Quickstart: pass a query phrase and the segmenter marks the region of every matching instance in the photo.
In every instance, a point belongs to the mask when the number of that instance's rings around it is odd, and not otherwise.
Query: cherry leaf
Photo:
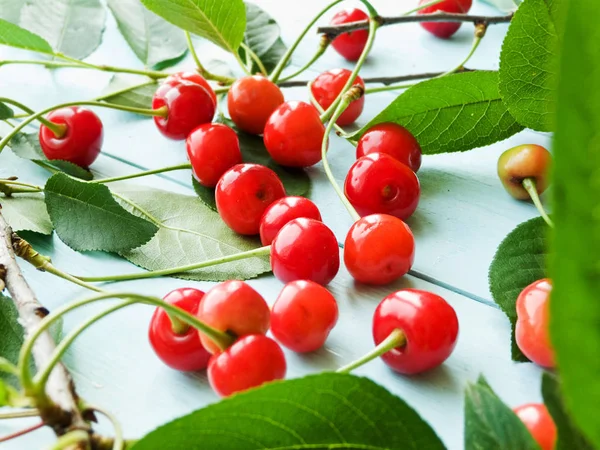
[[[519,225],[507,235],[498,248],[489,269],[489,285],[494,300],[507,316],[511,323],[512,358],[516,361],[526,362],[530,360],[521,351],[514,340],[514,331],[517,318],[516,307],[516,300],[523,289],[535,281],[546,277],[546,263],[548,244],[547,235],[549,228],[542,218],[538,217],[525,222]]]
[[[18,26],[6,21],[7,20],[0,19],[0,45],[5,45],[22,49],[53,55],[54,51],[48,42],[38,35]]]
[[[158,428],[134,444],[133,450],[147,450],[161,448],[194,450],[223,448],[230,450],[287,449],[331,449],[336,448],[382,450],[398,450],[410,448],[434,450],[446,448],[430,426],[406,403],[369,379],[344,374],[325,373],[298,379],[271,383],[264,386],[223,400]]]
[[[10,118],[14,117],[14,111],[8,106],[4,103],[0,102],[0,120],[10,119]]]
[[[2,214],[8,223],[15,232],[24,231],[30,231],[46,235],[51,235],[53,231],[53,225],[48,215],[44,198],[42,194],[19,194],[9,197],[4,197],[0,198],[0,204],[2,208]]]

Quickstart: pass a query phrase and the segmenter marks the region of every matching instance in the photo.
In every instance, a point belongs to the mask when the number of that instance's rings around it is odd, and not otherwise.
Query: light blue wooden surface
[[[509,324],[503,314],[492,305],[487,285],[487,270],[497,244],[517,224],[536,215],[533,205],[513,201],[503,190],[495,174],[496,159],[505,148],[524,143],[549,144],[547,135],[523,132],[504,142],[466,153],[425,157],[419,176],[422,186],[422,200],[416,213],[409,221],[417,240],[417,257],[412,275],[384,288],[358,287],[343,269],[330,286],[340,305],[340,321],[324,349],[304,357],[287,352],[290,378],[325,370],[332,370],[371,349],[370,318],[379,300],[397,288],[412,287],[429,290],[444,296],[457,310],[461,328],[458,346],[448,361],[440,368],[419,377],[405,378],[394,374],[379,360],[360,369],[355,373],[368,376],[406,400],[435,428],[449,449],[462,449],[463,393],[466,383],[483,374],[509,405],[539,400],[540,370],[532,365],[511,363],[509,352]],[[66,356],[81,396],[116,413],[129,437],[138,437],[160,424],[215,401],[204,374],[186,375],[169,370],[156,359],[146,341],[147,328],[152,308],[137,305],[109,317],[85,333]],[[451,41],[438,41],[415,24],[381,29],[362,76],[391,75],[447,69],[456,65],[469,50],[472,28],[466,24]],[[157,168],[185,161],[184,144],[163,139],[149,120],[107,110],[97,110],[105,125],[104,153],[93,167],[101,175],[121,175],[143,168]],[[61,102],[93,98],[103,91],[111,76],[107,74],[68,69],[52,72],[34,66],[8,66],[0,68],[0,95],[12,97],[37,109]],[[56,239],[34,241],[40,251],[51,256],[57,266],[84,275],[133,271],[135,267],[124,260],[103,253],[77,254]],[[302,4],[272,0],[254,0],[281,23],[284,39],[288,44],[323,4],[318,0],[304,0]],[[351,221],[328,184],[320,164],[308,170],[314,182],[312,197],[322,209],[324,219],[342,242]],[[27,277],[43,303],[51,309],[87,293],[67,283],[24,266]],[[103,44],[89,61],[115,65],[140,66],[110,20]],[[162,296],[170,290],[187,285],[208,288],[212,283],[195,283],[167,278],[112,284],[110,289]],[[43,183],[47,173],[5,150],[0,156],[0,177],[18,175],[24,182]],[[499,49],[506,25],[492,27],[468,67],[497,69]],[[189,173],[179,172],[133,182],[192,195]],[[330,157],[336,178],[341,182],[354,159],[353,148],[338,138],[332,138]],[[0,445],[0,449],[39,449],[53,441],[51,432],[41,431],[15,442]],[[283,285],[271,276],[249,281],[272,304]],[[392,92],[369,96],[361,121],[366,121],[394,99]],[[331,50],[303,78],[312,78],[321,70],[349,65]],[[380,0],[373,2],[382,14],[398,14],[417,3]],[[311,32],[293,60],[296,67],[311,56],[318,39]],[[200,42],[198,47],[201,59],[229,58],[213,47]],[[69,330],[95,309],[90,307],[66,317],[65,330]],[[33,421],[0,422],[0,436],[25,426]],[[306,90],[299,88],[285,90],[286,99],[306,99]],[[24,53],[0,47],[0,59],[31,56]],[[477,3],[472,12],[497,14],[492,7]],[[99,430],[109,433],[111,427],[101,422]],[[192,67],[189,59],[179,64],[179,68]]]

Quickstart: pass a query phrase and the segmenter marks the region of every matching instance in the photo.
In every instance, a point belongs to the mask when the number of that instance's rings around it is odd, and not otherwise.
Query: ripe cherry
[[[315,164],[321,160],[321,146],[325,131],[318,111],[314,106],[304,102],[297,101],[285,102],[275,110],[266,123],[264,131],[264,143],[268,152],[274,161],[281,165],[291,167],[307,167]]]
[[[286,347],[296,352],[309,352],[314,351],[322,347],[338,319],[338,305],[332,294],[322,286],[311,281],[303,280],[298,280],[289,283],[283,288],[272,308],[271,323],[271,331],[276,340]]]
[[[321,107],[326,111],[336,99],[344,87],[352,72],[347,69],[334,69],[322,73],[316,77],[311,86],[311,90],[312,94]],[[339,126],[345,126],[351,124],[357,120],[364,108],[365,97],[364,95],[356,100],[352,101],[336,122]],[[359,86],[364,88],[363,79],[357,76],[352,86]]]
[[[216,393],[224,397],[242,391],[256,387],[268,382],[284,378],[286,371],[286,363],[284,354],[279,345],[273,340],[261,334],[243,337],[222,353],[214,355],[209,362],[208,371],[209,382]]]
[[[358,159],[350,168],[345,181],[345,195],[361,216],[377,213],[383,213],[395,216],[404,220],[411,216],[417,207],[420,195],[420,187],[418,178],[410,168],[389,155],[381,153],[372,153]]]
[[[529,431],[542,450],[554,450],[557,438],[557,430],[554,422],[545,405],[541,404],[532,403],[519,406],[513,410]]]
[[[285,196],[285,189],[281,181],[275,172],[264,166],[256,164],[238,164],[223,174],[216,187],[215,197],[217,209],[222,219],[231,229],[240,234],[249,235],[255,235],[259,233],[260,221],[265,210],[276,200]]]
[[[202,124],[212,122],[216,106],[210,94],[203,86],[187,81],[182,81],[175,85],[165,84],[158,88],[153,98],[152,105],[153,110],[166,106],[168,110],[167,117],[158,116],[154,117],[155,124],[161,133],[170,139],[179,140],[185,139],[192,130]]]
[[[204,186],[209,187],[215,187],[222,175],[234,165],[242,163],[242,157],[240,149],[239,140],[235,131],[226,125],[215,123],[201,124],[189,134],[186,140],[186,149],[192,168],[193,173],[198,182]]]
[[[270,310],[263,297],[249,285],[243,281],[231,280],[216,285],[205,294],[196,314],[200,320],[211,327],[221,331],[227,332],[237,337],[253,334],[264,334],[268,331],[270,320]],[[203,346],[211,353],[219,353],[219,348],[215,343],[199,331]]]
[[[368,38],[368,30],[357,30],[351,32],[343,33],[336,37],[331,44],[336,51],[347,60],[354,61],[358,60],[366,45]],[[341,10],[334,15],[330,22],[331,25],[338,25],[360,21],[364,21],[369,19],[368,15],[363,11],[356,8]]]
[[[441,297],[430,292],[413,289],[405,289],[393,293],[384,298],[375,311],[372,330],[375,343],[377,346],[396,330],[400,330],[404,337],[403,344],[385,353],[381,357],[385,363],[395,371],[404,374],[417,374],[434,368],[442,364],[451,354],[456,344],[459,328],[457,316],[453,308]]]
[[[467,13],[470,9],[472,5],[472,0],[446,0],[421,10],[416,14],[451,13]],[[434,35],[441,38],[446,39],[450,37],[457,32],[461,25],[461,22],[421,22],[421,26]],[[431,1],[429,0],[420,0],[418,5],[422,5]]]
[[[357,159],[372,153],[382,153],[390,155],[402,163],[410,167],[413,172],[417,172],[421,165],[421,159],[422,153],[420,145],[413,135],[405,128],[394,123],[382,123],[372,127],[359,139],[356,150],[356,155]]]
[[[551,155],[544,147],[533,144],[527,144],[514,147],[502,153],[498,161],[498,175],[504,187],[511,196],[517,199],[523,200],[531,198],[527,191],[523,186],[523,180],[528,179],[533,180],[538,194],[544,193],[550,182],[550,169],[552,161]]]
[[[287,223],[276,236],[271,245],[271,267],[274,274],[278,279],[286,283],[297,280],[309,280],[324,285],[328,284],[335,276],[339,269],[339,251],[336,238],[332,231],[323,223],[314,219],[298,218]]]
[[[258,75],[239,78],[229,89],[227,100],[229,114],[234,123],[242,130],[251,134],[262,134],[268,119],[271,115],[284,101],[284,97],[279,87],[265,77]]]
[[[212,98],[216,106],[218,100],[214,91],[206,79],[197,72],[191,72],[180,72],[174,73],[168,76],[162,84],[166,84],[175,85],[182,81],[186,81],[194,83],[199,85],[203,87],[208,91]]]
[[[365,216],[354,223],[347,234],[344,247],[344,261],[347,269],[354,279],[362,283],[380,285],[389,283],[405,275],[410,269],[414,261],[415,251],[415,244],[414,237],[409,227],[401,220],[393,216],[382,214]]]
[[[295,196],[289,196],[280,199],[272,203],[265,211],[261,219],[260,226],[260,234],[261,242],[264,246],[270,245],[275,237],[282,227],[290,221],[297,218],[309,218],[321,221],[322,219],[318,208],[313,202],[306,198]]]
[[[516,305],[517,313],[517,319],[515,331],[515,338],[518,346],[525,355],[532,361],[542,367],[551,368],[555,367],[554,353],[549,334],[550,311],[549,306],[552,287],[550,279],[543,279],[535,282],[526,287],[520,294],[517,299]]]
[[[206,350],[202,344],[197,330],[182,323],[174,324],[165,310],[159,307],[155,311],[150,322],[149,333],[149,341],[156,354],[167,366],[180,371],[198,371],[206,368],[211,354]],[[173,291],[166,295],[163,300],[188,312],[195,315],[204,296],[204,292],[191,288],[181,288]]]
[[[77,106],[71,106],[54,110],[48,114],[47,120],[56,124],[66,125],[66,130],[63,136],[57,137],[54,132],[43,124],[40,126],[39,139],[40,145],[45,156],[50,160],[64,160],[85,168],[89,167],[96,159],[101,150],[103,139],[103,126],[101,121],[95,113],[88,109]]]

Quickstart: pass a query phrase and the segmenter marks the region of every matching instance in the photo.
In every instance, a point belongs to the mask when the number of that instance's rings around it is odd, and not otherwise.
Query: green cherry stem
[[[287,50],[276,66],[271,74],[270,79],[273,83],[277,83],[283,71],[291,57],[300,43],[309,31],[323,15],[333,7],[344,0],[334,0],[334,1],[321,10],[308,24],[300,34],[295,41]]]
[[[39,411],[36,409],[30,409],[32,410],[16,411],[14,412],[0,413],[0,420],[17,419],[39,417]]]
[[[249,55],[251,61],[252,61],[256,64],[260,71],[263,76],[268,76],[268,72],[266,68],[263,63],[258,56],[249,46],[242,42],[240,45],[241,49],[242,47],[246,53],[246,55]],[[251,66],[250,69],[251,71]]]
[[[64,450],[76,445],[84,443],[87,445],[83,448],[89,448],[89,442],[90,438],[89,434],[85,431],[81,430],[75,430],[69,432],[66,434],[59,437],[54,443],[54,444],[47,448],[47,450]]]
[[[399,329],[395,329],[390,335],[371,351],[362,357],[354,361],[347,365],[340,368],[335,372],[340,373],[349,373],[353,370],[379,357],[395,348],[404,346],[407,342],[406,336],[403,331]]]
[[[208,267],[215,265],[236,261],[253,257],[265,256],[270,254],[271,245],[252,250],[205,261],[198,263],[175,267],[167,269],[143,272],[127,274],[96,277],[90,277],[76,276],[77,279],[86,282],[113,282],[152,278],[166,276],[190,271]]]
[[[307,70],[324,54],[328,47],[331,41],[326,35],[322,35],[319,47],[313,57],[299,69],[292,73],[283,77],[278,80],[278,84],[282,85],[281,84],[294,78],[301,74]]]
[[[95,406],[87,405],[85,409],[86,411],[98,413],[106,417],[113,427],[115,436],[113,446],[113,450],[123,450],[125,447],[125,442],[123,436],[123,430],[120,423],[114,415],[108,411],[102,408]]]
[[[67,129],[66,125],[54,123],[48,120],[43,117],[38,117],[38,121],[43,124],[53,132],[57,138],[63,137]],[[35,111],[23,104],[17,101],[4,97],[0,97],[0,103],[6,103],[15,106],[23,111],[29,115],[35,114]]]
[[[550,227],[554,227],[553,221],[551,220],[541,202],[539,195],[537,191],[535,179],[531,178],[525,178],[522,182],[523,188],[527,191],[531,198],[534,204],[538,210],[541,216],[544,220]]]
[[[233,78],[212,73],[203,66],[198,56],[192,41],[191,36],[189,32],[185,31],[185,35],[187,44],[191,55],[197,67],[198,72],[205,78],[211,80],[223,83],[230,84],[236,80]]]
[[[318,102],[314,96],[312,92],[312,87],[313,81],[310,81],[307,86],[308,87],[308,91],[309,99],[311,103],[319,112],[319,114],[323,114],[324,113],[324,109],[322,107]],[[348,138],[344,130],[338,125],[334,123],[333,127],[335,128],[336,132],[337,135],[344,138]]]
[[[433,6],[445,0],[433,0],[433,1],[425,3],[403,13],[402,16],[408,16],[428,7]]]
[[[144,171],[126,175],[95,180],[88,181],[89,183],[96,184],[103,184],[137,178],[143,177],[151,175],[163,173],[180,170],[190,169],[192,168],[191,164],[187,163],[176,165],[162,168]]]

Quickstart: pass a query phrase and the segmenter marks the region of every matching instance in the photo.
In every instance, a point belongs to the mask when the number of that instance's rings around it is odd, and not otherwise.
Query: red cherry
[[[389,155],[381,153],[372,153],[358,159],[350,168],[345,181],[345,195],[361,216],[377,213],[383,213],[395,216],[404,220],[411,216],[417,207],[420,195],[420,187],[418,178],[410,168]]]
[[[516,342],[521,351],[532,361],[542,367],[551,368],[555,368],[554,351],[550,340],[549,329],[550,316],[549,305],[552,286],[550,279],[543,279],[535,282],[526,287],[519,295],[516,302],[517,318],[515,333]]]
[[[182,81],[186,81],[194,83],[199,85],[203,87],[208,91],[216,105],[218,101],[216,95],[214,91],[206,79],[197,72],[180,72],[174,73],[168,76],[162,84],[169,84],[173,85],[177,84]]]
[[[557,430],[554,422],[545,405],[532,403],[519,406],[513,410],[529,431],[542,450],[554,450],[557,438]]]
[[[334,69],[323,73],[316,77],[311,86],[311,91],[316,100],[325,111],[334,102],[344,87],[352,72],[346,69]],[[344,126],[354,123],[362,112],[364,107],[365,97],[364,95],[358,99],[353,101],[336,121],[337,125]],[[352,86],[365,87],[363,79],[357,76]]]
[[[150,322],[149,335],[149,341],[156,354],[167,366],[180,371],[198,371],[206,368],[211,354],[203,346],[196,329],[189,327],[182,335],[176,332],[169,316],[165,310],[159,307],[155,311]],[[181,288],[173,291],[166,295],[163,300],[188,312],[195,315],[205,292],[191,288]]]
[[[213,356],[209,362],[208,375],[211,386],[217,394],[224,397],[242,391],[256,387],[268,382],[284,378],[286,371],[286,363],[284,354],[279,345],[271,339],[263,335],[248,335],[239,340],[225,351]]]
[[[375,344],[378,345],[397,329],[401,330],[404,334],[406,342],[403,346],[395,348],[385,353],[381,357],[385,363],[395,371],[404,374],[417,374],[434,368],[442,364],[451,354],[456,344],[459,328],[458,320],[454,309],[441,297],[430,292],[413,289],[405,289],[393,293],[384,298],[375,311],[372,330]]]
[[[217,209],[222,219],[231,229],[240,234],[249,235],[255,235],[259,233],[260,221],[265,210],[276,200],[285,196],[285,188],[276,173],[267,167],[256,164],[238,164],[223,174],[216,187],[215,197]]]
[[[286,283],[297,280],[309,280],[324,285],[328,284],[335,276],[339,269],[339,251],[336,238],[332,231],[323,223],[314,219],[298,218],[287,223],[276,236],[271,245],[271,267],[274,274],[278,279]]]
[[[336,51],[347,60],[352,61],[357,61],[365,48],[368,37],[368,30],[358,30],[350,32],[343,33],[336,37],[331,44]],[[341,10],[334,15],[330,22],[331,25],[338,25],[355,22],[368,20],[369,16],[363,11],[356,8]]]
[[[372,153],[384,153],[389,155],[411,168],[412,172],[417,172],[421,165],[421,157],[422,153],[420,145],[412,134],[405,128],[394,123],[382,123],[372,127],[359,139],[356,150],[356,155],[357,159]]]
[[[390,283],[405,275],[410,269],[414,261],[415,249],[414,237],[409,227],[401,220],[393,216],[382,214],[375,214],[362,218],[354,223],[347,234],[344,247],[344,261],[347,269],[354,279],[362,283],[380,285]]]
[[[260,226],[260,232],[261,242],[264,246],[270,245],[275,237],[282,227],[290,221],[297,218],[309,218],[321,221],[322,219],[318,208],[313,202],[306,198],[294,196],[289,196],[280,199],[271,204],[266,210],[261,219]]]
[[[71,106],[51,111],[46,118],[53,123],[66,125],[66,131],[63,137],[58,137],[42,123],[40,127],[39,138],[40,145],[45,156],[50,160],[64,160],[85,168],[89,167],[96,159],[101,150],[103,139],[103,126],[101,121],[95,113],[88,109],[77,106]]]
[[[186,81],[182,81],[178,84],[173,85],[165,84],[158,88],[153,98],[152,105],[152,109],[158,109],[164,106],[168,107],[168,113],[167,117],[155,116],[154,120],[157,127],[162,134],[171,139],[178,140],[185,139],[193,129],[202,124],[211,122],[215,112],[215,104],[209,92],[203,87],[197,84]]]
[[[280,165],[292,167],[307,167],[315,164],[321,160],[321,146],[325,131],[325,126],[321,123],[319,112],[314,106],[304,102],[297,101],[285,102],[276,109],[267,121],[264,131],[264,143],[272,159]]]
[[[249,285],[243,281],[231,280],[216,285],[205,294],[203,300],[198,307],[197,316],[201,321],[218,330],[228,332],[236,336],[243,336],[251,334],[264,334],[268,331],[270,319],[270,310],[263,297]],[[204,347],[211,353],[219,353],[219,348],[213,341],[199,332]]]
[[[186,140],[186,148],[189,160],[192,166],[193,174],[200,184],[207,187],[215,187],[223,174],[234,165],[242,163],[242,157],[240,149],[239,140],[235,131],[226,125],[215,123],[210,123],[197,126],[188,136]]]
[[[336,300],[330,292],[319,284],[305,280],[298,280],[287,284],[282,290],[272,308],[271,325],[271,331],[274,337],[284,346],[296,352],[309,352],[317,350],[323,346],[330,332],[338,321],[338,306]]]
[[[279,87],[265,77],[258,75],[239,78],[230,88],[228,94],[228,110],[232,120],[241,130],[251,134],[262,134],[266,123],[270,116],[284,101],[284,97]]]
[[[439,12],[452,13],[467,13],[471,6],[473,0],[445,0],[441,2],[421,10],[416,14],[431,14]],[[421,26],[431,33],[440,38],[446,39],[452,36],[460,28],[461,24],[460,22],[421,22]],[[431,1],[429,0],[420,0],[418,5],[422,5]]]

